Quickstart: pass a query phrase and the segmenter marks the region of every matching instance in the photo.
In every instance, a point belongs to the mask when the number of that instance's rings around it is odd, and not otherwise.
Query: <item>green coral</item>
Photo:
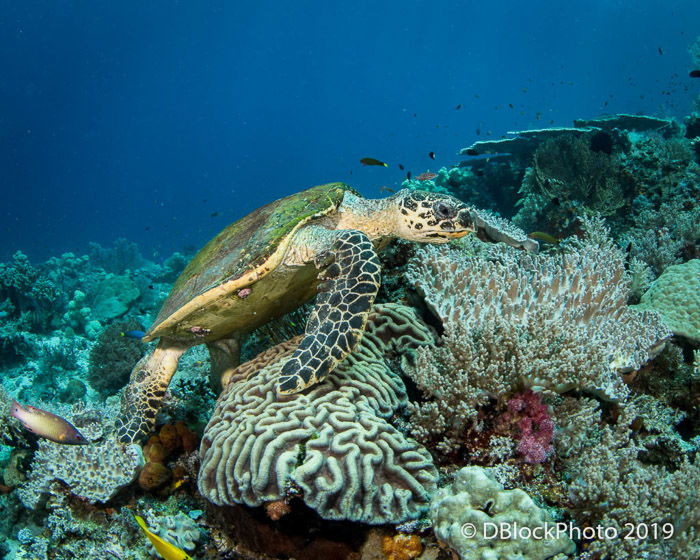
[[[667,326],[677,335],[683,336],[695,342],[700,342],[700,259],[695,259],[682,264],[669,266],[642,297],[640,304],[635,307],[641,310],[650,310],[658,312]]]

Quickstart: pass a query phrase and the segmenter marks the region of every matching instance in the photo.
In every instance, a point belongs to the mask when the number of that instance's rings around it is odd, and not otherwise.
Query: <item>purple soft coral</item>
[[[519,432],[517,450],[522,456],[524,461],[531,464],[536,464],[544,462],[551,451],[554,432],[554,423],[549,414],[547,406],[541,402],[540,395],[530,390],[516,394],[507,402],[508,412],[503,414],[503,420],[509,423],[517,424]]]

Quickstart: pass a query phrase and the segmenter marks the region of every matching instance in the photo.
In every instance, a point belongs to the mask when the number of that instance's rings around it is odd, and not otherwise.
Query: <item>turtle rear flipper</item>
[[[179,359],[188,347],[174,346],[166,340],[161,339],[157,347],[138,362],[132,371],[129,383],[122,393],[120,414],[116,422],[117,433],[119,440],[125,443],[133,443],[138,441],[154,430],[157,411],[161,408],[162,402],[171,379],[177,367]]]
[[[355,230],[340,230],[335,233],[335,239],[330,248],[317,254],[314,260],[317,267],[324,269],[320,276],[321,281],[313,310],[308,319],[304,338],[282,369],[277,388],[279,394],[295,393],[321,381],[341,361],[349,354],[360,341],[371,306],[377,294],[380,283],[380,264],[372,243],[365,233]]]

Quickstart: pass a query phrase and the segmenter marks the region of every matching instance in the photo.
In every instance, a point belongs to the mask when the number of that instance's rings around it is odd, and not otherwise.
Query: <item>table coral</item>
[[[252,506],[283,499],[292,485],[302,490],[303,501],[325,518],[354,520],[372,524],[393,523],[417,517],[426,509],[431,492],[435,489],[437,473],[427,450],[401,433],[387,421],[407,400],[406,390],[399,376],[387,366],[384,355],[406,351],[432,341],[432,335],[411,309],[393,304],[377,305],[370,315],[366,332],[357,348],[324,381],[305,393],[276,396],[275,383],[286,358],[295,350],[297,339],[276,346],[235,370],[220,398],[202,439],[199,487],[202,494],[216,504],[243,503]]]
[[[588,236],[585,241],[563,244],[564,253],[535,255],[499,247],[473,256],[460,249],[431,247],[421,249],[409,265],[408,278],[424,297],[427,304],[445,327],[442,345],[419,349],[415,368],[409,372],[419,387],[433,401],[408,405],[414,410],[415,434],[422,438],[430,434],[460,434],[475,417],[477,408],[492,398],[504,400],[516,390],[523,388],[560,393],[573,388],[585,389],[607,400],[619,400],[629,393],[619,373],[636,369],[660,352],[670,334],[655,313],[633,311],[626,305],[628,286],[625,274],[623,253],[614,246],[599,222],[587,221]]]

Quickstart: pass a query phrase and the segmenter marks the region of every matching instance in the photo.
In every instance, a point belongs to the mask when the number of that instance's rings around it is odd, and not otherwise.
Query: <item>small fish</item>
[[[406,179],[409,180],[411,179],[411,171],[408,171],[406,175]]]
[[[661,47],[657,47],[657,48],[659,55],[663,55],[664,53],[663,49]]]
[[[121,335],[130,338],[138,339],[139,340],[144,337],[146,333],[144,331],[140,330],[129,330],[131,331],[122,332]]]
[[[403,164],[398,164],[400,170],[404,170],[405,169]]]
[[[455,110],[460,110],[462,106],[462,104],[459,104],[455,106]]]
[[[183,550],[163,539],[149,530],[143,518],[135,514],[135,519],[160,556],[165,560],[192,560],[192,558]]]
[[[481,129],[480,128],[476,128],[475,132],[478,137],[481,133]]]
[[[415,177],[419,181],[425,181],[434,179],[437,175],[438,174],[434,173],[428,171],[428,172],[421,173],[421,174]]]
[[[545,232],[536,231],[529,234],[528,235],[529,238],[555,245],[559,244],[560,240],[552,235]]]
[[[428,153],[428,157],[434,160],[436,157],[436,156],[435,152],[432,152],[432,151]]]
[[[379,189],[380,192],[384,192],[395,193],[395,190],[386,186],[381,186]]]
[[[696,69],[689,72],[689,77],[694,78],[700,78],[700,69]]]
[[[84,436],[68,421],[52,413],[30,406],[22,407],[15,399],[12,402],[10,415],[20,421],[25,428],[38,436],[60,444],[84,445],[88,443]]]
[[[388,164],[385,163],[377,159],[369,157],[365,157],[360,160],[360,163],[366,166],[379,166],[388,167]]]
[[[220,214],[221,213],[217,211],[210,213],[210,217],[218,217]]]

